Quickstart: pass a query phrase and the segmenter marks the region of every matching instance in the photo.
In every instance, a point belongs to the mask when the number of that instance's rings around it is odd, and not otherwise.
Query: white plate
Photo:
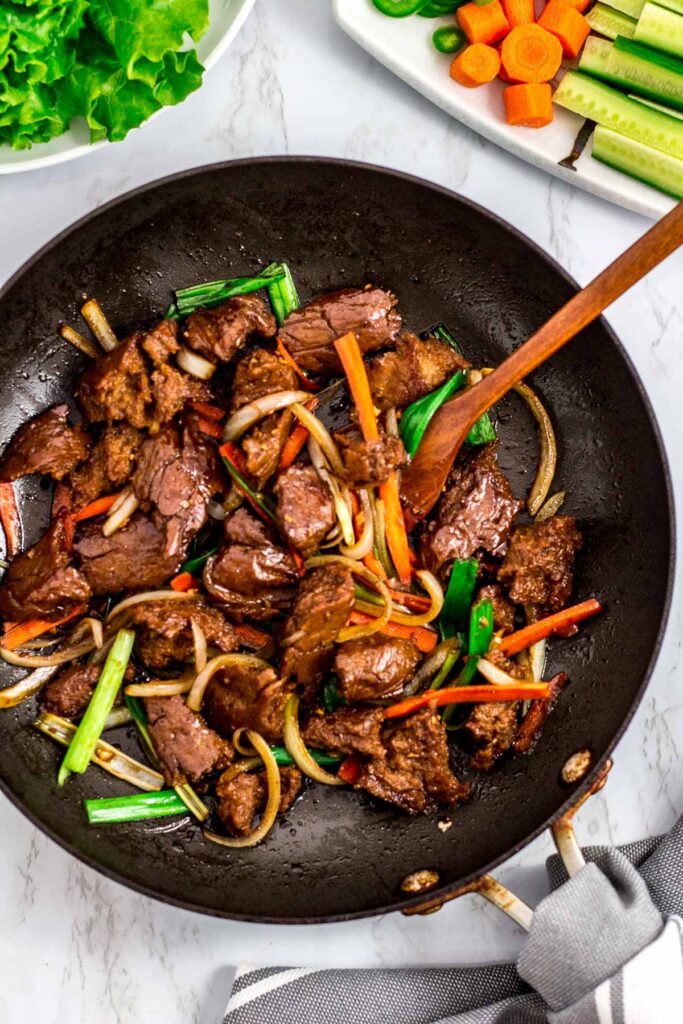
[[[85,121],[79,120],[67,132],[45,144],[34,145],[31,149],[15,151],[4,145],[0,147],[0,175],[48,167],[89,153],[110,144],[106,141],[89,144],[89,133]],[[198,55],[206,70],[210,70],[227,49],[243,25],[256,0],[209,0],[209,28],[197,45]],[[152,116],[156,117],[168,108],[163,108]]]
[[[569,154],[583,119],[556,106],[553,124],[541,129],[518,128],[507,125],[503,113],[502,82],[496,82],[478,89],[465,89],[450,79],[448,72],[451,57],[438,53],[430,41],[435,27],[450,20],[415,17],[397,19],[385,16],[368,0],[334,0],[335,17],[340,26],[351,38],[393,72],[426,97],[470,128],[517,156],[572,184],[651,218],[658,218],[674,207],[675,200],[593,159],[590,155],[591,142],[577,162],[575,171],[558,165]]]

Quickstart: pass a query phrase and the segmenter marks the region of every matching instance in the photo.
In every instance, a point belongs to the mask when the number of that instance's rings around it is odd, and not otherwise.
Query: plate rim
[[[41,157],[40,151],[34,160],[30,158],[16,163],[2,163],[2,151],[7,151],[5,146],[0,147],[0,176],[40,170],[86,156],[107,146],[114,144],[105,139],[92,143],[76,143],[70,148],[62,152]],[[240,6],[229,27],[208,55],[204,61],[204,74],[210,73],[214,67],[228,49],[242,28],[255,4],[256,0],[235,0]],[[140,131],[150,122],[170,108],[166,106],[156,111],[129,134]],[[40,150],[42,144],[38,143],[31,150]],[[205,85],[203,77],[200,89]]]
[[[511,233],[548,263],[573,290],[580,290],[580,285],[549,253],[515,226],[475,201],[447,187],[409,173],[381,165],[335,157],[285,154],[242,158],[206,164],[174,172],[129,190],[90,211],[62,230],[25,261],[11,277],[0,286],[0,301],[4,300],[10,291],[33,266],[71,234],[79,230],[92,220],[126,202],[155,189],[192,177],[242,166],[282,164],[324,165],[367,171],[420,186],[462,204]],[[677,517],[671,470],[667,452],[655,412],[644,384],[628,352],[607,320],[601,316],[596,319],[623,360],[641,400],[652,429],[662,466],[669,533],[669,556],[663,610],[653,648],[640,686],[625,718],[601,758],[594,763],[584,781],[570,793],[553,818],[542,824],[508,850],[457,882],[444,885],[429,892],[430,899],[443,899],[509,860],[545,832],[553,822],[570,810],[589,789],[629,726],[643,699],[659,657],[672,611],[672,598],[677,566]],[[45,835],[76,859],[119,885],[167,905],[211,917],[247,923],[282,925],[298,925],[338,923],[375,917],[393,912],[419,908],[425,901],[425,894],[394,900],[381,908],[296,918],[244,914],[201,906],[181,898],[158,892],[102,864],[55,833],[27,808],[0,777],[0,790],[18,811]]]

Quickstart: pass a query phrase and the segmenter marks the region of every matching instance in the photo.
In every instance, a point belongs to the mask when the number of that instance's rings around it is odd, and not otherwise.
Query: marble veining
[[[581,282],[586,282],[646,229],[649,223],[529,167],[463,128],[376,64],[334,26],[326,0],[259,1],[240,36],[195,95],[122,143],[96,151],[80,161],[0,180],[0,281],[4,281],[40,246],[75,219],[127,189],[179,169],[240,156],[286,152],[348,157],[396,167],[458,190],[510,221],[558,259]],[[331,926],[281,928],[238,924],[201,917],[138,896],[81,865],[39,833],[0,796],[0,1020],[9,1024],[91,1024],[157,1024],[215,1024],[224,1005],[232,963],[242,961],[321,965],[385,965],[473,963],[512,957],[520,945],[520,932],[488,905],[468,897],[427,918],[388,917]],[[616,753],[616,766],[605,792],[587,805],[579,820],[580,838],[592,842],[622,842],[667,829],[683,810],[683,703],[680,680],[683,627],[678,587],[667,634],[648,693]],[[623,299],[607,315],[646,383],[668,448],[679,507],[683,507],[683,453],[680,400],[683,389],[683,254],[677,255]],[[500,869],[499,877],[532,904],[545,893],[544,862],[552,847],[544,836]]]

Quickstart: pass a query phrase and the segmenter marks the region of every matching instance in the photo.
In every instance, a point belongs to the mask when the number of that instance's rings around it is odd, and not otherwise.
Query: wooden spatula
[[[402,475],[401,492],[408,528],[426,516],[439,498],[452,464],[470,429],[482,414],[488,410],[516,384],[555,353],[628,289],[683,244],[683,202],[681,202],[587,286],[579,292],[534,334],[493,371],[468,391],[444,404],[431,420],[410,467]]]

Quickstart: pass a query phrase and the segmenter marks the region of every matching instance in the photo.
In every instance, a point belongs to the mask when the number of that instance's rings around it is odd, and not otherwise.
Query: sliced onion
[[[262,763],[260,756],[249,756],[229,766],[221,775],[221,780],[226,783],[239,775],[252,770],[260,766]]]
[[[215,673],[222,668],[231,665],[241,665],[261,671],[272,666],[254,655],[234,653],[220,655],[210,660],[201,672],[197,675],[191,688],[187,701],[188,707],[195,711],[200,711],[206,687]]]
[[[366,489],[360,489],[359,494],[362,506],[364,518],[363,530],[357,542],[351,545],[340,544],[339,549],[342,554],[355,560],[362,559],[371,552],[374,541],[374,524],[371,497]]]
[[[181,346],[180,350],[177,354],[176,359],[177,365],[183,370],[189,374],[203,380],[209,380],[216,369],[216,365],[208,360],[184,347]]]
[[[102,527],[102,533],[105,537],[109,537],[125,525],[139,506],[139,500],[131,488],[127,488],[116,502]]]
[[[130,684],[125,687],[124,691],[127,696],[142,698],[151,697],[168,697],[189,692],[192,686],[193,679],[189,677],[176,680],[155,680],[143,683]]]
[[[9,664],[20,667],[33,668],[38,668],[58,666],[67,663],[92,652],[95,648],[95,642],[91,639],[66,648],[62,648],[48,655],[38,656],[23,655],[0,647],[0,657]]]
[[[62,325],[59,331],[60,336],[84,354],[91,358],[99,358],[101,352],[93,342],[68,325]]]
[[[360,562],[340,555],[318,555],[306,560],[305,568],[314,568],[331,564],[340,564],[344,566],[354,575],[366,580],[377,590],[384,601],[384,606],[380,615],[371,622],[360,625],[342,627],[337,636],[337,642],[341,643],[354,639],[359,639],[373,634],[380,631],[389,621],[392,611],[392,598],[386,585],[379,577]],[[373,613],[378,609],[373,606]]]
[[[306,746],[301,735],[298,718],[300,697],[294,692],[290,697],[285,708],[283,733],[284,745],[297,766],[304,774],[322,784],[334,786],[345,785],[344,780],[326,771],[313,759]]]
[[[385,414],[385,429],[388,436],[396,438],[399,437],[398,420],[396,407],[390,407]]]
[[[311,435],[308,440],[307,445],[312,464],[321,480],[325,482],[329,488],[332,495],[337,521],[342,537],[346,543],[352,544],[356,541],[351,512],[344,493],[336,479],[328,472],[321,449],[317,441]]]
[[[443,606],[444,598],[442,587],[434,575],[426,570],[417,570],[415,574],[421,581],[431,600],[430,609],[421,613],[413,613],[409,611],[398,611],[396,601],[392,598],[393,604],[390,620],[398,624],[417,627],[427,625],[437,618]],[[359,597],[355,603],[357,608],[368,614],[376,615],[379,607]]]
[[[157,791],[163,788],[164,780],[162,775],[130,757],[99,738],[91,760],[110,774],[126,781],[144,791]],[[47,712],[42,712],[33,724],[36,729],[64,746],[68,747],[77,729],[76,725],[65,719]]]
[[[207,513],[209,517],[216,521],[220,522],[224,520],[227,514],[226,509],[223,504],[213,499],[210,499],[207,504]]]
[[[566,496],[566,491],[559,491],[544,503],[534,518],[534,523],[542,522],[552,517],[559,511],[565,500]]]
[[[437,646],[422,663],[408,683],[403,687],[403,697],[408,697],[420,692],[425,685],[434,678],[443,666],[449,654],[460,649],[460,644],[456,637],[452,637],[445,640]]]
[[[551,419],[545,407],[533,390],[525,383],[521,382],[513,386],[513,390],[524,400],[537,423],[539,430],[539,440],[540,448],[538,465],[534,481],[527,497],[527,508],[530,515],[534,516],[541,508],[549,492],[554,477],[557,461],[557,450],[556,441]],[[491,368],[484,368],[481,372],[484,376],[492,372]]]
[[[266,782],[268,790],[267,802],[258,827],[247,836],[235,838],[222,836],[207,830],[203,832],[204,837],[214,843],[231,848],[242,848],[254,846],[263,840],[272,827],[276,819],[279,807],[281,794],[281,783],[279,769],[270,747],[261,735],[251,730],[246,730],[250,742],[262,760],[266,771]]]
[[[90,629],[91,631],[94,644],[97,649],[101,649],[104,642],[103,625],[100,620],[90,616],[84,620]]]
[[[205,635],[195,619],[191,619],[191,627],[193,639],[195,666],[195,671],[198,675],[206,666],[207,662],[207,643]]]
[[[488,682],[497,685],[504,685],[523,686],[525,682],[530,682],[533,680],[520,680],[515,678],[493,663],[484,658],[479,658],[477,665],[477,670],[486,678]]]
[[[291,406],[295,403],[309,400],[310,396],[305,391],[285,390],[263,396],[244,406],[231,416],[226,423],[223,432],[223,438],[225,442],[231,442],[236,440],[257,422],[272,413]]]
[[[330,468],[335,476],[342,477],[344,473],[343,463],[337,446],[329,432],[320,419],[300,402],[296,402],[291,408],[292,411],[318,444],[329,464]]]
[[[0,709],[6,709],[16,706],[26,698],[38,692],[47,681],[55,675],[58,665],[39,668],[30,673],[16,683],[0,691]]]
[[[236,486],[232,485],[225,499],[223,506],[224,516],[226,516],[241,506],[244,501],[244,495]]]
[[[142,603],[162,600],[177,600],[184,601],[196,599],[196,595],[192,593],[176,591],[169,589],[164,590],[148,591],[127,598],[117,604],[108,614],[106,621],[110,622],[125,610]]]
[[[395,570],[388,552],[386,541],[384,501],[376,495],[373,501],[374,531],[374,538],[379,560],[383,567],[388,578],[395,577]]]
[[[95,337],[105,352],[109,352],[117,347],[118,341],[99,303],[94,299],[89,299],[81,308],[81,314]]]
[[[132,715],[127,706],[122,704],[113,708],[108,714],[102,730],[108,730],[128,723],[134,720]]]

